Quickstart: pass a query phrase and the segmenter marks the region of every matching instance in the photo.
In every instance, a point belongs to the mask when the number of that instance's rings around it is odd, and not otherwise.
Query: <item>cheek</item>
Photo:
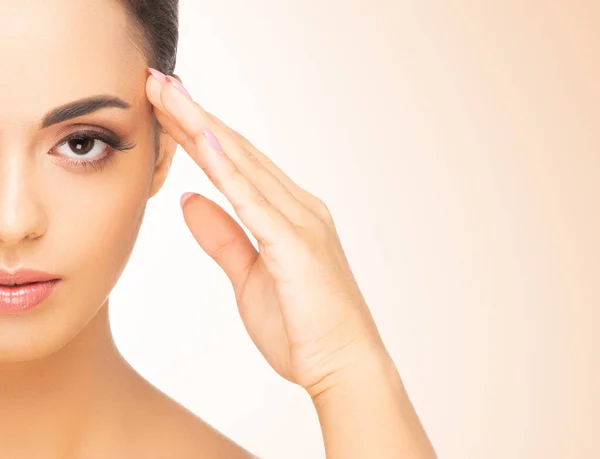
[[[94,173],[71,180],[65,179],[61,188],[62,198],[54,197],[55,211],[50,217],[52,222],[48,234],[57,247],[55,255],[61,254],[56,271],[63,273],[66,279],[71,278],[73,287],[82,288],[88,293],[95,292],[102,293],[107,295],[118,279],[128,260],[138,234],[145,210],[151,179],[151,163],[124,164],[110,170]]]
[[[46,232],[38,241],[36,260],[38,265],[64,276],[64,281],[43,310],[26,321],[0,321],[0,362],[6,360],[27,360],[41,357],[62,347],[79,333],[103,305],[126,265],[136,240],[146,207],[152,175],[152,164],[138,158],[137,163],[127,167],[115,167],[109,171],[87,174],[71,174],[63,171],[59,174],[53,169],[38,180],[40,201],[46,214],[47,220]]]

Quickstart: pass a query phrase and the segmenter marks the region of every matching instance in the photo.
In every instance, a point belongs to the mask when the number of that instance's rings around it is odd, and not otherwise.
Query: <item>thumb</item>
[[[185,193],[180,200],[186,224],[197,242],[201,247],[224,271],[232,283],[235,291],[242,286],[251,268],[258,257],[258,253],[243,229],[226,211],[214,202],[197,193]]]

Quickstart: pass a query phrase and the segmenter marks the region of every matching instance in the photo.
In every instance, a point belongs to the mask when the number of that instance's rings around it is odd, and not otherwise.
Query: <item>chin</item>
[[[102,301],[98,301],[96,307],[76,301],[76,297],[66,302],[58,296],[42,303],[35,308],[17,313],[8,313],[0,311],[0,364],[24,362],[49,359],[60,359],[68,356],[69,348],[85,341],[89,340],[87,331],[93,328],[94,320],[103,305]],[[107,305],[107,299],[103,304]]]

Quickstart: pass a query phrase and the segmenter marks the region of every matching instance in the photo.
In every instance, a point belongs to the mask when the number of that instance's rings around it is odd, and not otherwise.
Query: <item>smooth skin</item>
[[[297,187],[252,146],[169,85],[164,86],[147,73],[147,61],[131,32],[131,18],[116,0],[2,0],[0,4],[0,61],[5,71],[0,72],[0,269],[32,268],[53,273],[64,279],[49,298],[36,308],[21,314],[0,314],[0,458],[39,459],[80,459],[249,458],[251,454],[148,382],[122,356],[113,339],[109,319],[109,297],[132,252],[149,200],[159,192],[167,177],[178,143],[191,155],[234,204],[241,219],[259,241],[256,253],[227,213],[202,196],[193,196],[184,204],[184,218],[203,249],[216,260],[232,280],[243,320],[256,345],[279,374],[307,389],[318,412],[329,457],[432,457],[433,453],[347,265],[329,212],[319,200]],[[43,117],[59,107],[100,95],[120,98],[129,108],[103,107],[44,127]],[[76,153],[64,139],[88,129],[114,133],[132,148],[115,152],[99,139],[86,155]],[[206,126],[211,128],[225,149],[225,156],[211,156],[198,133]],[[87,161],[109,157],[103,168],[74,167],[70,161]],[[154,148],[154,115],[163,123],[158,158]],[[272,319],[262,331],[255,325],[260,317]],[[144,305],[118,305],[137,308],[144,315]]]
[[[332,216],[322,200],[297,185],[270,160],[247,140],[193,100],[178,78],[166,77],[154,69],[149,69],[147,92],[158,120],[177,143],[181,145],[212,182],[230,201],[237,215],[257,241],[258,251],[239,224],[217,204],[199,194],[183,195],[182,204],[185,221],[199,245],[225,272],[233,287],[239,312],[250,337],[275,371],[286,379],[301,386],[310,396],[318,413],[328,459],[377,458],[431,459],[437,456],[409,400],[397,370],[385,348],[368,307],[359,289],[341,245]]]
[[[150,459],[245,458],[249,453],[152,385],[135,370],[121,354],[114,341],[109,320],[109,296],[129,259],[149,200],[161,190],[177,145],[170,135],[161,133],[159,157],[155,156],[152,106],[146,97],[147,61],[129,32],[131,18],[116,0],[1,0],[0,5],[0,59],[4,68],[0,75],[0,269],[31,268],[53,273],[64,279],[48,299],[34,309],[18,314],[0,314],[0,458],[31,459]],[[115,152],[102,169],[73,167],[70,162],[104,158],[113,150],[100,139],[79,144],[90,151],[81,156],[64,141],[66,137],[88,130],[112,132],[134,148]],[[129,108],[105,107],[44,127],[43,117],[57,108],[98,95],[117,97],[129,104]],[[138,308],[141,321],[147,305],[121,304],[125,308]],[[135,337],[136,329],[127,331]]]

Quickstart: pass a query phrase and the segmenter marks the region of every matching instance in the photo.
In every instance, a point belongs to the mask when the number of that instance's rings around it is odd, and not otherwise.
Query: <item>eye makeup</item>
[[[118,135],[111,131],[103,128],[96,127],[94,128],[86,128],[75,131],[63,138],[51,151],[54,156],[60,156],[60,161],[71,167],[78,169],[93,169],[97,171],[102,170],[114,157],[117,152],[129,150],[133,149],[137,145],[132,142],[127,142]],[[64,154],[55,153],[57,149],[66,146],[70,149],[70,142],[76,140],[84,143],[90,141],[97,143],[99,141],[107,145],[102,156],[98,159],[87,160],[85,159],[80,160],[65,156]],[[84,158],[84,153],[79,157]],[[74,154],[78,154],[71,149]]]

